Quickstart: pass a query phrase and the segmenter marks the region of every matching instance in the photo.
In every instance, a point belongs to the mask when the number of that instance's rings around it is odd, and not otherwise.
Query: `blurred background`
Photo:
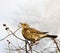
[[[3,26],[2,26],[4,23],[8,25],[9,26],[11,30],[15,31],[18,27],[18,25],[20,22],[24,23],[22,22],[27,23],[33,28],[35,28],[42,31],[46,31],[50,33],[48,34],[54,34],[58,35],[58,40],[60,37],[60,0],[0,0],[0,39],[1,39],[7,35],[7,32],[5,31]],[[50,46],[52,43],[52,42],[49,38],[48,41],[50,43],[47,43],[47,38],[44,42],[42,39],[39,45],[38,44],[39,47],[39,48],[38,48],[37,46],[33,48],[36,48],[37,47],[36,51],[37,49],[39,52],[39,49],[40,48],[40,49],[46,47]],[[7,41],[5,40],[3,41],[1,41],[0,44],[0,53],[8,53],[8,51],[3,48],[6,48],[7,47],[7,43],[6,45]],[[6,38],[10,40],[14,43],[16,43],[13,41],[17,41],[12,37],[13,36]],[[18,33],[18,37],[19,35],[22,39],[23,38],[21,34],[20,32],[19,34],[20,30]],[[51,49],[47,50],[50,51],[50,50]]]

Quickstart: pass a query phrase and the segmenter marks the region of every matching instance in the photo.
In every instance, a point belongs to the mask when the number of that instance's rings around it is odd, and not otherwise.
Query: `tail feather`
[[[49,33],[47,32],[43,32],[43,34]]]
[[[56,35],[48,35],[47,37],[55,38],[59,37]]]

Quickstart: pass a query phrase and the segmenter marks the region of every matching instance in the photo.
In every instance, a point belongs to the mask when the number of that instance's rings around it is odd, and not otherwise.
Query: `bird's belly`
[[[39,37],[35,35],[31,34],[23,34],[24,38],[30,41],[33,41],[38,39]]]
[[[32,41],[36,40],[36,41],[41,39],[43,37],[48,35],[46,34],[38,34],[32,33],[34,34],[28,33],[23,33],[24,38],[30,41]]]

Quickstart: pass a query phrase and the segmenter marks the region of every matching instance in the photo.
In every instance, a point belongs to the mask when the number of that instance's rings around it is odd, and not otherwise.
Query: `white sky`
[[[3,23],[6,23],[9,27],[10,25],[11,29],[16,29],[18,25],[19,22],[24,22],[28,23],[34,28],[38,29],[42,31],[47,31],[51,34],[60,34],[60,0],[0,0],[0,34],[1,38],[5,36],[4,35],[7,33],[4,31],[4,28],[2,26]],[[0,46],[4,45],[5,43],[6,42],[2,43],[2,45],[0,45]],[[0,53],[4,53],[6,52],[1,52],[1,51],[0,49]]]

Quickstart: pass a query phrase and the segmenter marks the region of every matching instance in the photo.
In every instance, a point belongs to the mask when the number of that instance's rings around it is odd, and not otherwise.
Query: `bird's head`
[[[29,25],[25,23],[20,23],[22,28],[29,28]]]

